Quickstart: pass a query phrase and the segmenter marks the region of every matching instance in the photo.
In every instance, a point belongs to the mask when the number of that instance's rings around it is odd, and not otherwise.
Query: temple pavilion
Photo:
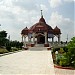
[[[41,17],[38,22],[31,26],[29,29],[26,27],[21,31],[22,39],[22,43],[23,41],[25,48],[26,46],[26,37],[28,37],[28,43],[29,41],[28,45],[29,43],[31,47],[32,45],[32,47],[36,45],[34,44],[44,44],[45,47],[48,47],[49,45],[48,39],[50,39],[48,38],[52,39],[52,43],[54,43],[54,37],[56,36],[58,39],[58,43],[60,43],[60,39],[61,31],[57,26],[53,29],[51,26],[47,24],[42,14],[42,9],[41,11]],[[31,43],[31,38],[33,40]]]

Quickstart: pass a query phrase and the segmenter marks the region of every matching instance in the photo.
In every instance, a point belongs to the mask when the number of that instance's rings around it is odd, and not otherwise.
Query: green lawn
[[[18,51],[22,49],[20,48],[13,47],[13,49],[12,47],[10,51],[8,51],[8,50],[4,48],[0,48],[0,54],[11,52]]]
[[[1,54],[9,52],[10,51],[5,50],[7,49],[1,48],[0,49],[0,54]]]

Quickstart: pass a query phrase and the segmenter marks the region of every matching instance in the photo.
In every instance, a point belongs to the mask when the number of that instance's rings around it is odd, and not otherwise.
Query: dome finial
[[[42,11],[44,10],[41,10],[41,17],[43,17]]]

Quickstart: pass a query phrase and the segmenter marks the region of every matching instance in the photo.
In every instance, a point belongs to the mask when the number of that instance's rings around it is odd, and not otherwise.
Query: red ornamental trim
[[[75,68],[69,67],[64,67],[56,65],[53,66],[56,68],[63,69],[74,70],[75,70]]]

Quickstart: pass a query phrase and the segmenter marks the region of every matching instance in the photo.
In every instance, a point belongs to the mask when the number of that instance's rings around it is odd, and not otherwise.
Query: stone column
[[[31,43],[31,37],[29,33],[28,36],[28,43]]]
[[[58,36],[58,44],[60,44],[60,33]]]
[[[23,41],[23,34],[22,36],[22,43]]]
[[[45,44],[47,44],[47,32],[43,33],[45,34]]]
[[[30,39],[28,35],[28,43],[30,43]]]
[[[35,44],[35,33],[33,33],[33,44]]]
[[[26,36],[24,36],[24,46],[26,49]]]
[[[30,44],[32,42],[30,37]]]
[[[52,37],[52,44],[54,44],[54,37]]]
[[[36,39],[36,45],[37,43],[37,37]]]

